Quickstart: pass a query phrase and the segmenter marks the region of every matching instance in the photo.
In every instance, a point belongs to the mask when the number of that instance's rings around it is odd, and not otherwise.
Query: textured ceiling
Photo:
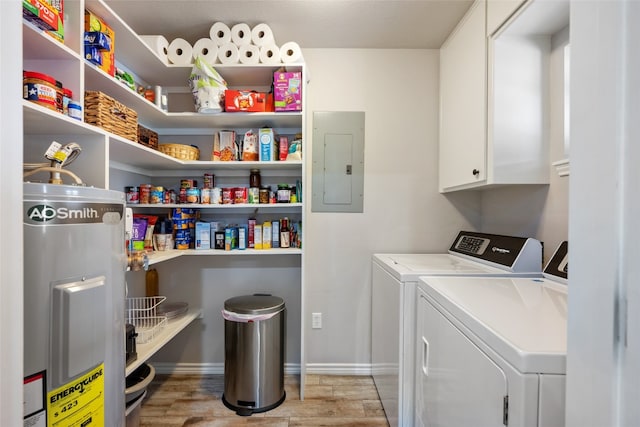
[[[106,0],[107,4],[139,34],[162,34],[169,40],[180,37],[192,43],[203,37],[208,37],[210,28],[214,22],[223,22],[230,27],[237,23],[246,22],[251,28],[262,21],[270,26],[278,46],[288,41],[295,41],[303,48],[405,48],[409,49],[430,48],[439,48],[445,39],[472,3],[468,0],[287,0],[280,1],[264,0]]]

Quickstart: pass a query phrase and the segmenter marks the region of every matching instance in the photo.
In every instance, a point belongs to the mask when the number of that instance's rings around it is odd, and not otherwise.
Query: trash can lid
[[[282,298],[266,294],[255,294],[253,295],[249,295],[234,297],[225,301],[224,308],[226,311],[233,312],[240,314],[267,314],[277,312],[283,310],[285,305],[284,301]]]

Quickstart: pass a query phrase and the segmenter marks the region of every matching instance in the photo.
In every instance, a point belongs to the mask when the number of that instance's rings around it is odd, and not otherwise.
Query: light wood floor
[[[251,426],[359,426],[363,427],[388,426],[372,377],[360,376],[350,376],[308,375],[306,379],[305,400],[300,402],[298,376],[285,376],[286,400],[279,406],[267,412],[255,414],[248,417],[239,416],[233,411],[225,407],[221,399],[224,389],[223,375],[194,376],[190,375],[157,375],[147,389],[147,395],[141,407],[140,416],[140,427],[172,427],[185,426],[212,427]]]

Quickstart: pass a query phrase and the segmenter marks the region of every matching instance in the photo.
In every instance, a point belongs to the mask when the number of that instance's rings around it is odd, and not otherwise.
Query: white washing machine
[[[498,427],[504,425],[526,427],[553,427],[564,426],[566,353],[567,285],[567,242],[563,242],[544,270],[544,278],[422,277],[418,285],[417,334],[416,356],[415,425],[434,427]]]
[[[505,276],[542,277],[542,245],[536,239],[463,231],[456,236],[447,254],[373,254],[372,263],[372,375],[390,425],[407,427],[413,425],[414,409],[413,399],[415,384],[414,377],[416,306],[416,289],[419,277],[424,275],[443,276],[477,276],[494,277]]]

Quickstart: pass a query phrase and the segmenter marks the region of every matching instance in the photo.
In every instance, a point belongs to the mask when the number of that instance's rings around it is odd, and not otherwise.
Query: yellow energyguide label
[[[104,427],[104,364],[101,364],[94,369],[81,377],[58,388],[47,394],[47,427]]]

